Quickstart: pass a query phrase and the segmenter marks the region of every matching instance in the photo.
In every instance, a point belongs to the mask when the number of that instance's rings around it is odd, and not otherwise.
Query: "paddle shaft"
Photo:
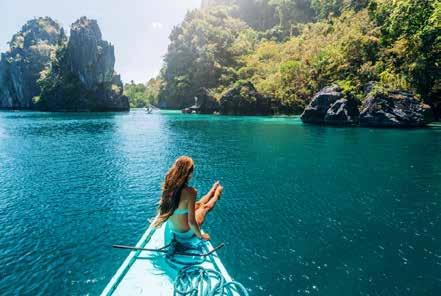
[[[162,249],[151,249],[138,247],[134,246],[122,245],[112,245],[113,248],[123,249],[127,249],[141,251],[153,251],[166,253],[168,251],[166,251]]]

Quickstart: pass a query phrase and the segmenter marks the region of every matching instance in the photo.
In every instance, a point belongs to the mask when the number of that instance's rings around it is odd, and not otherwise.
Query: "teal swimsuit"
[[[188,243],[192,241],[196,237],[193,231],[190,228],[188,231],[184,232],[174,229],[173,224],[174,223],[169,220],[167,220],[166,227],[166,240],[167,244],[171,239],[174,235],[174,237],[178,242],[183,243]],[[173,214],[174,215],[181,215],[188,214],[188,209],[176,209]]]
[[[193,239],[197,238],[196,237],[194,233],[190,228],[188,231],[184,232],[174,229],[173,224],[170,220],[167,220],[166,227],[166,240],[167,244],[171,239],[174,235],[174,237],[178,242],[185,243],[190,243]],[[189,213],[188,209],[176,209],[173,213],[172,215],[185,215]],[[180,194],[182,190],[182,189],[178,190],[177,190],[176,194]]]

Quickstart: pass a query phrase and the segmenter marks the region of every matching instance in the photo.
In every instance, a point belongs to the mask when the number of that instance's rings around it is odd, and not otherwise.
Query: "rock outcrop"
[[[344,95],[341,90],[337,85],[326,87],[319,91],[312,99],[310,103],[305,109],[301,116],[303,122],[308,123],[338,125],[352,125],[359,124],[363,126],[380,127],[419,127],[425,125],[433,120],[433,113],[431,107],[418,100],[410,93],[404,91],[396,90],[391,91],[386,89],[374,82],[369,82],[365,87],[365,99],[359,112],[359,102],[350,95]]]
[[[436,120],[441,121],[441,101],[439,102],[434,102],[432,108],[434,115],[434,120]]]
[[[329,108],[330,108],[332,104],[343,97],[341,89],[338,85],[333,85],[331,86],[325,87],[318,92],[311,100],[308,106],[306,107],[301,115],[301,120],[306,123],[310,123],[321,124],[325,123],[325,117]]]
[[[66,62],[72,73],[77,76],[86,88],[90,89],[97,85],[111,81],[114,75],[114,66],[115,62],[114,47],[106,41],[102,40],[102,35],[96,20],[91,20],[84,17],[72,24],[70,33],[69,42],[66,53]]]
[[[13,36],[9,44],[10,48],[7,52],[1,55],[0,66],[0,108],[19,109],[28,109],[32,107],[32,98],[40,94],[40,88],[37,81],[45,75],[58,46],[67,40],[64,32],[60,25],[49,17],[37,18],[29,21],[22,27],[20,31]]]
[[[359,119],[358,101],[350,97],[348,98],[343,98],[336,101],[329,107],[324,118],[324,122],[327,124],[336,125],[348,125],[357,124]]]
[[[83,17],[71,25],[69,43],[59,50],[51,72],[42,83],[43,87],[41,96],[36,103],[37,109],[56,111],[122,111],[129,110],[128,98],[123,95],[123,85],[119,76],[114,71],[115,58],[114,53],[114,47],[106,41],[102,40],[101,32],[96,21]]]
[[[360,116],[360,123],[362,126],[383,127],[418,127],[423,126],[433,120],[433,116],[431,108],[427,105],[416,99],[412,94],[402,91],[397,90],[391,91],[384,91],[373,90],[363,102],[362,109]]]
[[[204,88],[203,88],[199,91],[198,96],[198,100],[200,103],[200,113],[205,114],[211,114],[214,112],[219,111],[219,102],[209,94],[208,90]]]
[[[221,114],[236,115],[266,115],[271,114],[271,99],[261,94],[257,91],[252,83],[248,81],[241,81],[237,83],[222,96],[219,101],[219,110]]]

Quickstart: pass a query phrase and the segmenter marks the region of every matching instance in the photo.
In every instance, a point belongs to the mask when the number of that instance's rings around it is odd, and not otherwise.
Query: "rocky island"
[[[20,32],[14,35],[10,44],[10,50],[2,55],[0,66],[0,108],[13,109],[29,109],[47,111],[125,111],[129,110],[128,98],[123,95],[123,85],[119,75],[114,72],[115,57],[113,45],[102,39],[101,31],[96,21],[83,17],[72,24],[69,39],[65,36],[63,28],[50,18],[46,17],[32,20],[26,23]]]
[[[388,90],[371,82],[367,85],[365,96],[361,103],[354,98],[349,94],[344,94],[338,85],[334,85],[326,87],[319,91],[312,99],[301,115],[301,120],[306,123],[336,125],[357,125],[373,127],[421,127],[433,121],[433,113],[430,106],[415,98],[413,94],[402,90],[394,89]]]

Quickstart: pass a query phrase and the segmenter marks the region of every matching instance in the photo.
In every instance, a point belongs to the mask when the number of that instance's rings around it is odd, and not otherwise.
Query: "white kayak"
[[[176,293],[174,285],[177,276],[179,272],[185,265],[173,262],[166,258],[165,253],[137,250],[132,250],[128,256],[107,285],[101,294],[102,296],[113,295],[122,295],[126,296],[137,295],[144,295],[148,296],[157,295],[171,296],[172,295],[186,295],[186,293]],[[199,263],[191,267],[202,268],[205,270],[213,271],[224,278],[225,284],[229,283],[234,284],[231,278],[210,242],[201,242],[201,249],[204,254],[210,254],[203,257],[193,258]],[[165,245],[165,225],[157,229],[150,226],[135,246],[138,248],[159,249]],[[243,288],[239,287],[230,290],[226,295],[247,295],[247,293]],[[185,260],[192,260],[192,257],[188,257],[184,256]],[[208,283],[212,286],[218,283]],[[190,295],[199,295],[197,294],[187,294]]]

